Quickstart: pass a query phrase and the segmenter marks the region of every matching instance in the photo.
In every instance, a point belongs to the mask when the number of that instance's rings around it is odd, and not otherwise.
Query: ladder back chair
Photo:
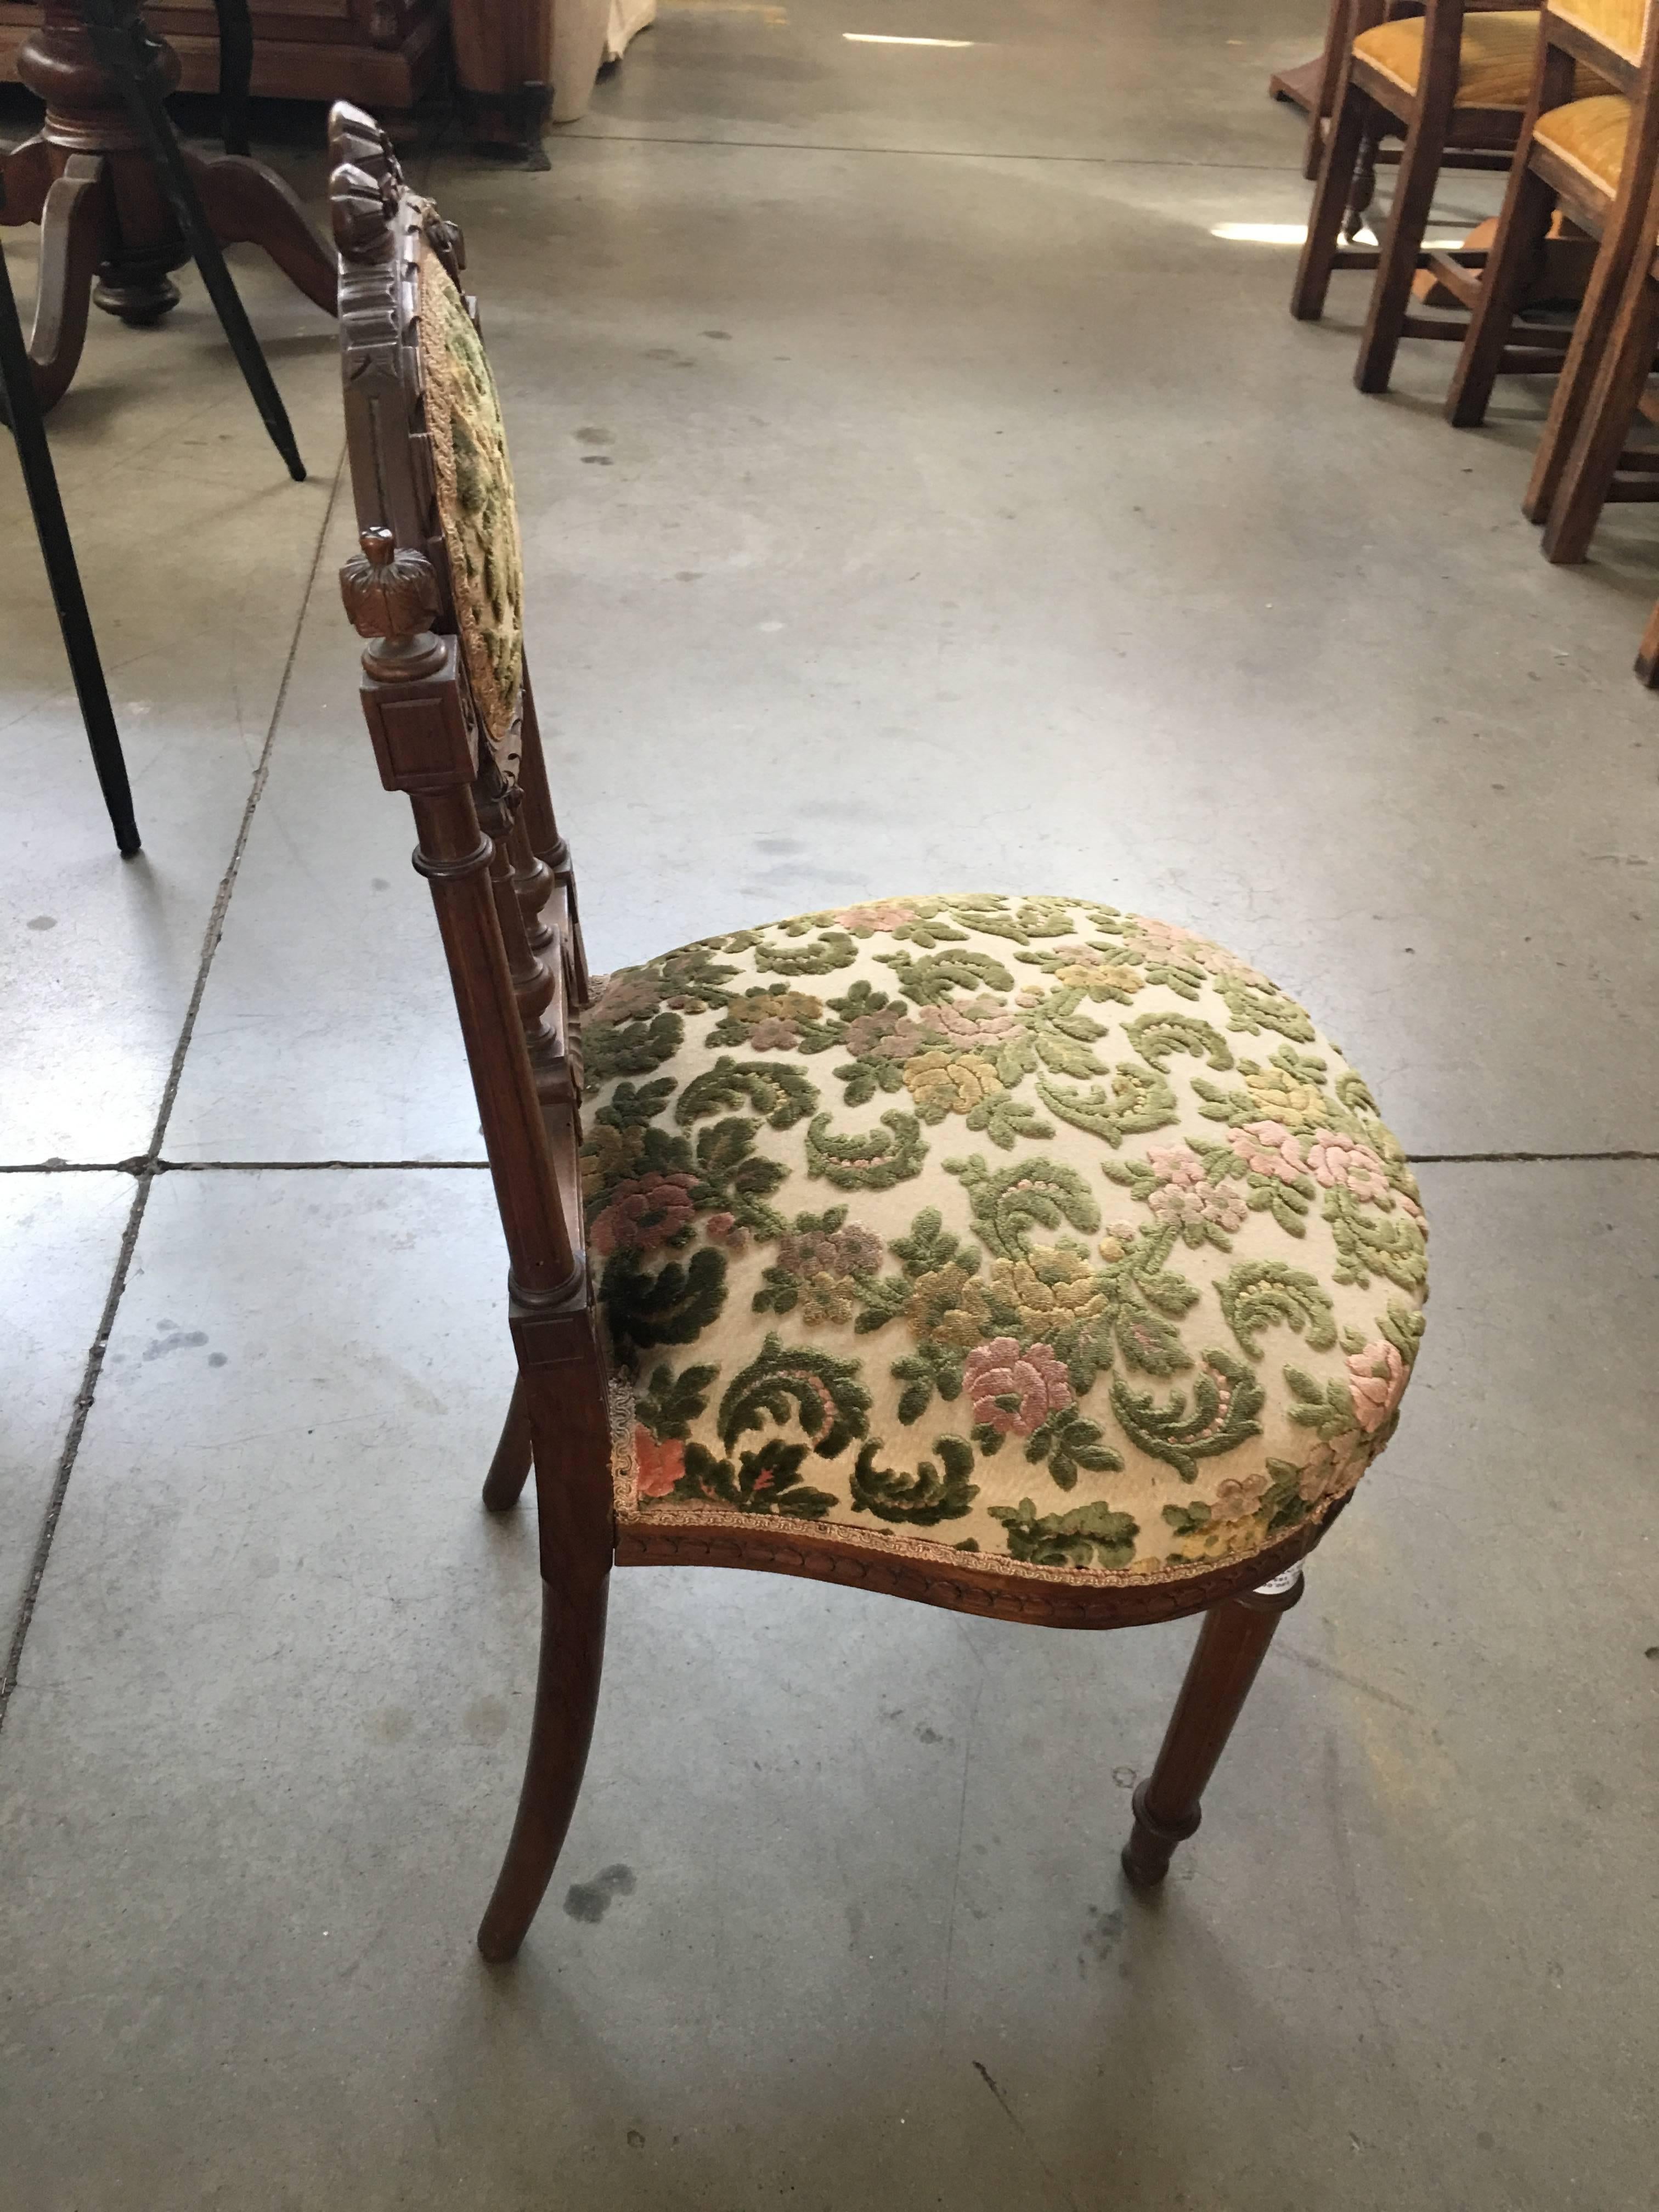
[[[574,1806],[594,1717],[611,1568],[696,1562],[824,1580],[1008,1621],[1098,1630],[1203,1614],[1186,1680],[1122,1855],[1131,1881],[1152,1885],[1200,1820],[1200,1800],[1309,1553],[1393,1431],[1422,1329],[1426,1240],[1413,1175],[1361,1079],[1300,1007],[1248,963],[1194,934],[1087,897],[957,893],[871,900],[707,939],[588,985],[568,854],[554,821],[521,634],[519,539],[501,420],[452,228],[404,183],[386,138],[361,111],[338,106],[330,120],[346,420],[362,549],[341,574],[347,611],[364,637],[362,702],[383,782],[407,794],[447,957],[504,1231],[517,1379],[483,1502],[506,1511],[534,1468],[544,1613],[538,1695],[519,1814],[478,1942],[491,1961],[515,1953],[544,1894]]]
[[[1394,198],[1383,232],[1353,380],[1363,392],[1387,390],[1401,338],[1462,339],[1467,319],[1412,313],[1413,278],[1426,262],[1423,245],[1438,175],[1451,149],[1484,149],[1510,155],[1518,142],[1533,83],[1538,20],[1536,9],[1480,9],[1462,0],[1428,0],[1425,15],[1385,20],[1382,0],[1353,0],[1352,29],[1292,294],[1291,315],[1305,321],[1322,317],[1333,270],[1373,265],[1369,258],[1342,248],[1340,240],[1357,164],[1369,140],[1389,135],[1403,137]],[[1542,330],[1534,343],[1540,365],[1555,366],[1568,341],[1565,331]],[[1441,257],[1441,271],[1480,267],[1486,255],[1476,250]],[[1586,91],[1612,89],[1599,79],[1586,81]]]
[[[1599,244],[1557,382],[1522,506],[1528,518],[1547,526],[1545,550],[1549,558],[1579,558],[1607,489],[1602,485],[1583,514],[1589,487],[1580,477],[1557,514],[1557,495],[1632,266],[1652,257],[1653,237],[1649,205],[1659,160],[1659,14],[1638,0],[1569,0],[1541,9],[1534,87],[1495,239],[1482,275],[1472,289],[1473,314],[1444,410],[1455,427],[1474,427],[1484,421],[1497,377],[1509,364],[1523,294],[1546,247],[1547,232],[1558,212]],[[1574,98],[1575,70],[1588,63],[1618,90]],[[1459,275],[1434,261],[1437,275],[1454,283]],[[1563,523],[1578,550],[1561,550]]]
[[[1632,449],[1624,442],[1637,420],[1659,425],[1659,402],[1648,386],[1659,351],[1659,264],[1653,250],[1659,231],[1659,176],[1655,177],[1640,228],[1640,246],[1628,270],[1548,513],[1543,550],[1552,562],[1569,563],[1584,560],[1604,502],[1659,500],[1659,453],[1652,445]],[[1656,683],[1654,659],[1659,632],[1650,621],[1638,659],[1638,672],[1650,687]]]

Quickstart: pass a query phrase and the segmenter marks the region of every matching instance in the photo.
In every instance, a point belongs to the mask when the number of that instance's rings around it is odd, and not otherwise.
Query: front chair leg
[[[544,1580],[542,1638],[532,1729],[519,1808],[505,1859],[477,1936],[477,1948],[489,1964],[502,1964],[515,1956],[545,1894],[576,1804],[592,1732],[601,1676],[610,1564],[608,1553],[595,1573],[590,1560],[556,1587]]]
[[[600,1684],[610,1573],[614,1553],[614,1509],[604,1368],[589,1312],[579,1311],[542,1325],[514,1323],[520,1375],[498,1460],[509,1451],[515,1410],[526,1418],[537,1480],[542,1593],[542,1630],[537,1691],[529,1749],[515,1823],[495,1890],[477,1933],[478,1948],[492,1965],[515,1955],[549,1884],[575,1807],[591,1740]],[[526,1344],[545,1364],[525,1365]]]
[[[1354,376],[1358,390],[1370,395],[1386,391],[1412,300],[1412,289],[1441,165],[1449,116],[1439,105],[1420,110],[1411,125],[1401,155],[1389,218],[1382,236],[1379,261]]]
[[[1273,1638],[1279,1615],[1300,1601],[1304,1582],[1299,1565],[1212,1608],[1204,1618],[1176,1704],[1152,1774],[1133,1794],[1133,1830],[1121,1856],[1124,1872],[1134,1886],[1146,1888],[1163,1881],[1176,1847],[1196,1832],[1201,1821],[1200,1801]]]

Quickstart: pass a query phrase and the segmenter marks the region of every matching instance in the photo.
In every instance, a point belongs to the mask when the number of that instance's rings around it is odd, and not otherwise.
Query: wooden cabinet
[[[427,91],[438,72],[447,32],[447,0],[250,0],[255,35],[252,90],[255,95],[325,101],[347,97],[383,118],[407,110]],[[146,13],[153,28],[173,46],[181,61],[183,88],[195,92],[216,89],[218,71],[216,25],[211,4],[174,5],[155,0]],[[0,73],[15,78],[17,48],[40,20],[40,8],[23,0],[0,0]]]

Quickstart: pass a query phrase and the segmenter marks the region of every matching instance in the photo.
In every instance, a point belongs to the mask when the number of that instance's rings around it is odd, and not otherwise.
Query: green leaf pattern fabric
[[[1422,1334],[1426,1228],[1413,1176],[1364,1083],[1301,1007],[1245,962],[1185,930],[1089,901],[961,893],[867,902],[704,940],[609,977],[584,1029],[589,1248],[617,1369],[633,1394],[620,1474],[622,1511],[653,1519],[772,1516],[846,1538],[939,1547],[1062,1577],[1176,1577],[1267,1547],[1341,1501],[1391,1436]]]
[[[520,751],[520,711],[523,668],[522,563],[514,482],[494,374],[466,305],[434,253],[422,246],[420,326],[427,419],[457,626],[473,701],[496,765],[509,784],[516,780]]]

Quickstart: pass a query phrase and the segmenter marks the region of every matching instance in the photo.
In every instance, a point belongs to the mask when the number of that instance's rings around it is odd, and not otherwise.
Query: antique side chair
[[[1516,319],[1529,276],[1545,250],[1547,231],[1557,210],[1599,244],[1522,505],[1530,520],[1547,526],[1546,550],[1550,558],[1580,559],[1607,487],[1575,480],[1557,515],[1557,496],[1632,266],[1651,258],[1653,237],[1648,208],[1659,160],[1659,10],[1645,9],[1643,0],[1567,0],[1541,9],[1534,87],[1494,242],[1473,295],[1473,315],[1446,404],[1447,418],[1458,428],[1483,422],[1495,381],[1516,331]],[[1588,62],[1619,91],[1573,98],[1575,68]],[[1626,423],[1620,423],[1610,461],[1616,462]],[[1561,551],[1564,523],[1570,549]]]
[[[519,1373],[483,1503],[509,1510],[534,1464],[544,1601],[539,1683],[519,1816],[477,1941],[491,1961],[515,1954],[548,1884],[575,1801],[595,1711],[611,1567],[699,1563],[826,1580],[1007,1620],[1091,1629],[1204,1615],[1186,1680],[1122,1856],[1132,1882],[1154,1884],[1200,1820],[1200,1800],[1301,1570],[1394,1427],[1422,1331],[1425,1231],[1412,1173],[1362,1080],[1304,1012],[1246,962],[1190,933],[1085,896],[956,893],[872,900],[713,937],[588,984],[569,856],[552,812],[521,633],[519,538],[501,422],[453,227],[410,189],[372,119],[342,106],[330,118],[345,402],[361,549],[341,575],[347,611],[364,637],[362,703],[384,783],[408,793],[452,976],[509,1256],[507,1307]]]
[[[1538,21],[1536,9],[1481,9],[1464,0],[1428,0],[1424,15],[1384,20],[1383,0],[1353,0],[1352,27],[1292,294],[1291,313],[1300,320],[1322,317],[1333,270],[1370,264],[1340,244],[1346,209],[1369,191],[1352,183],[1364,146],[1382,136],[1403,137],[1395,191],[1382,241],[1353,381],[1363,392],[1386,391],[1401,337],[1462,340],[1468,326],[1464,317],[1413,314],[1413,279],[1425,262],[1423,246],[1437,178],[1449,150],[1478,149],[1510,155],[1517,143],[1532,85]],[[1539,366],[1554,367],[1567,343],[1566,332],[1547,328],[1527,333],[1530,354]],[[1477,251],[1441,256],[1441,269],[1479,267],[1486,257]],[[1582,88],[1588,94],[1613,88],[1587,70]]]

